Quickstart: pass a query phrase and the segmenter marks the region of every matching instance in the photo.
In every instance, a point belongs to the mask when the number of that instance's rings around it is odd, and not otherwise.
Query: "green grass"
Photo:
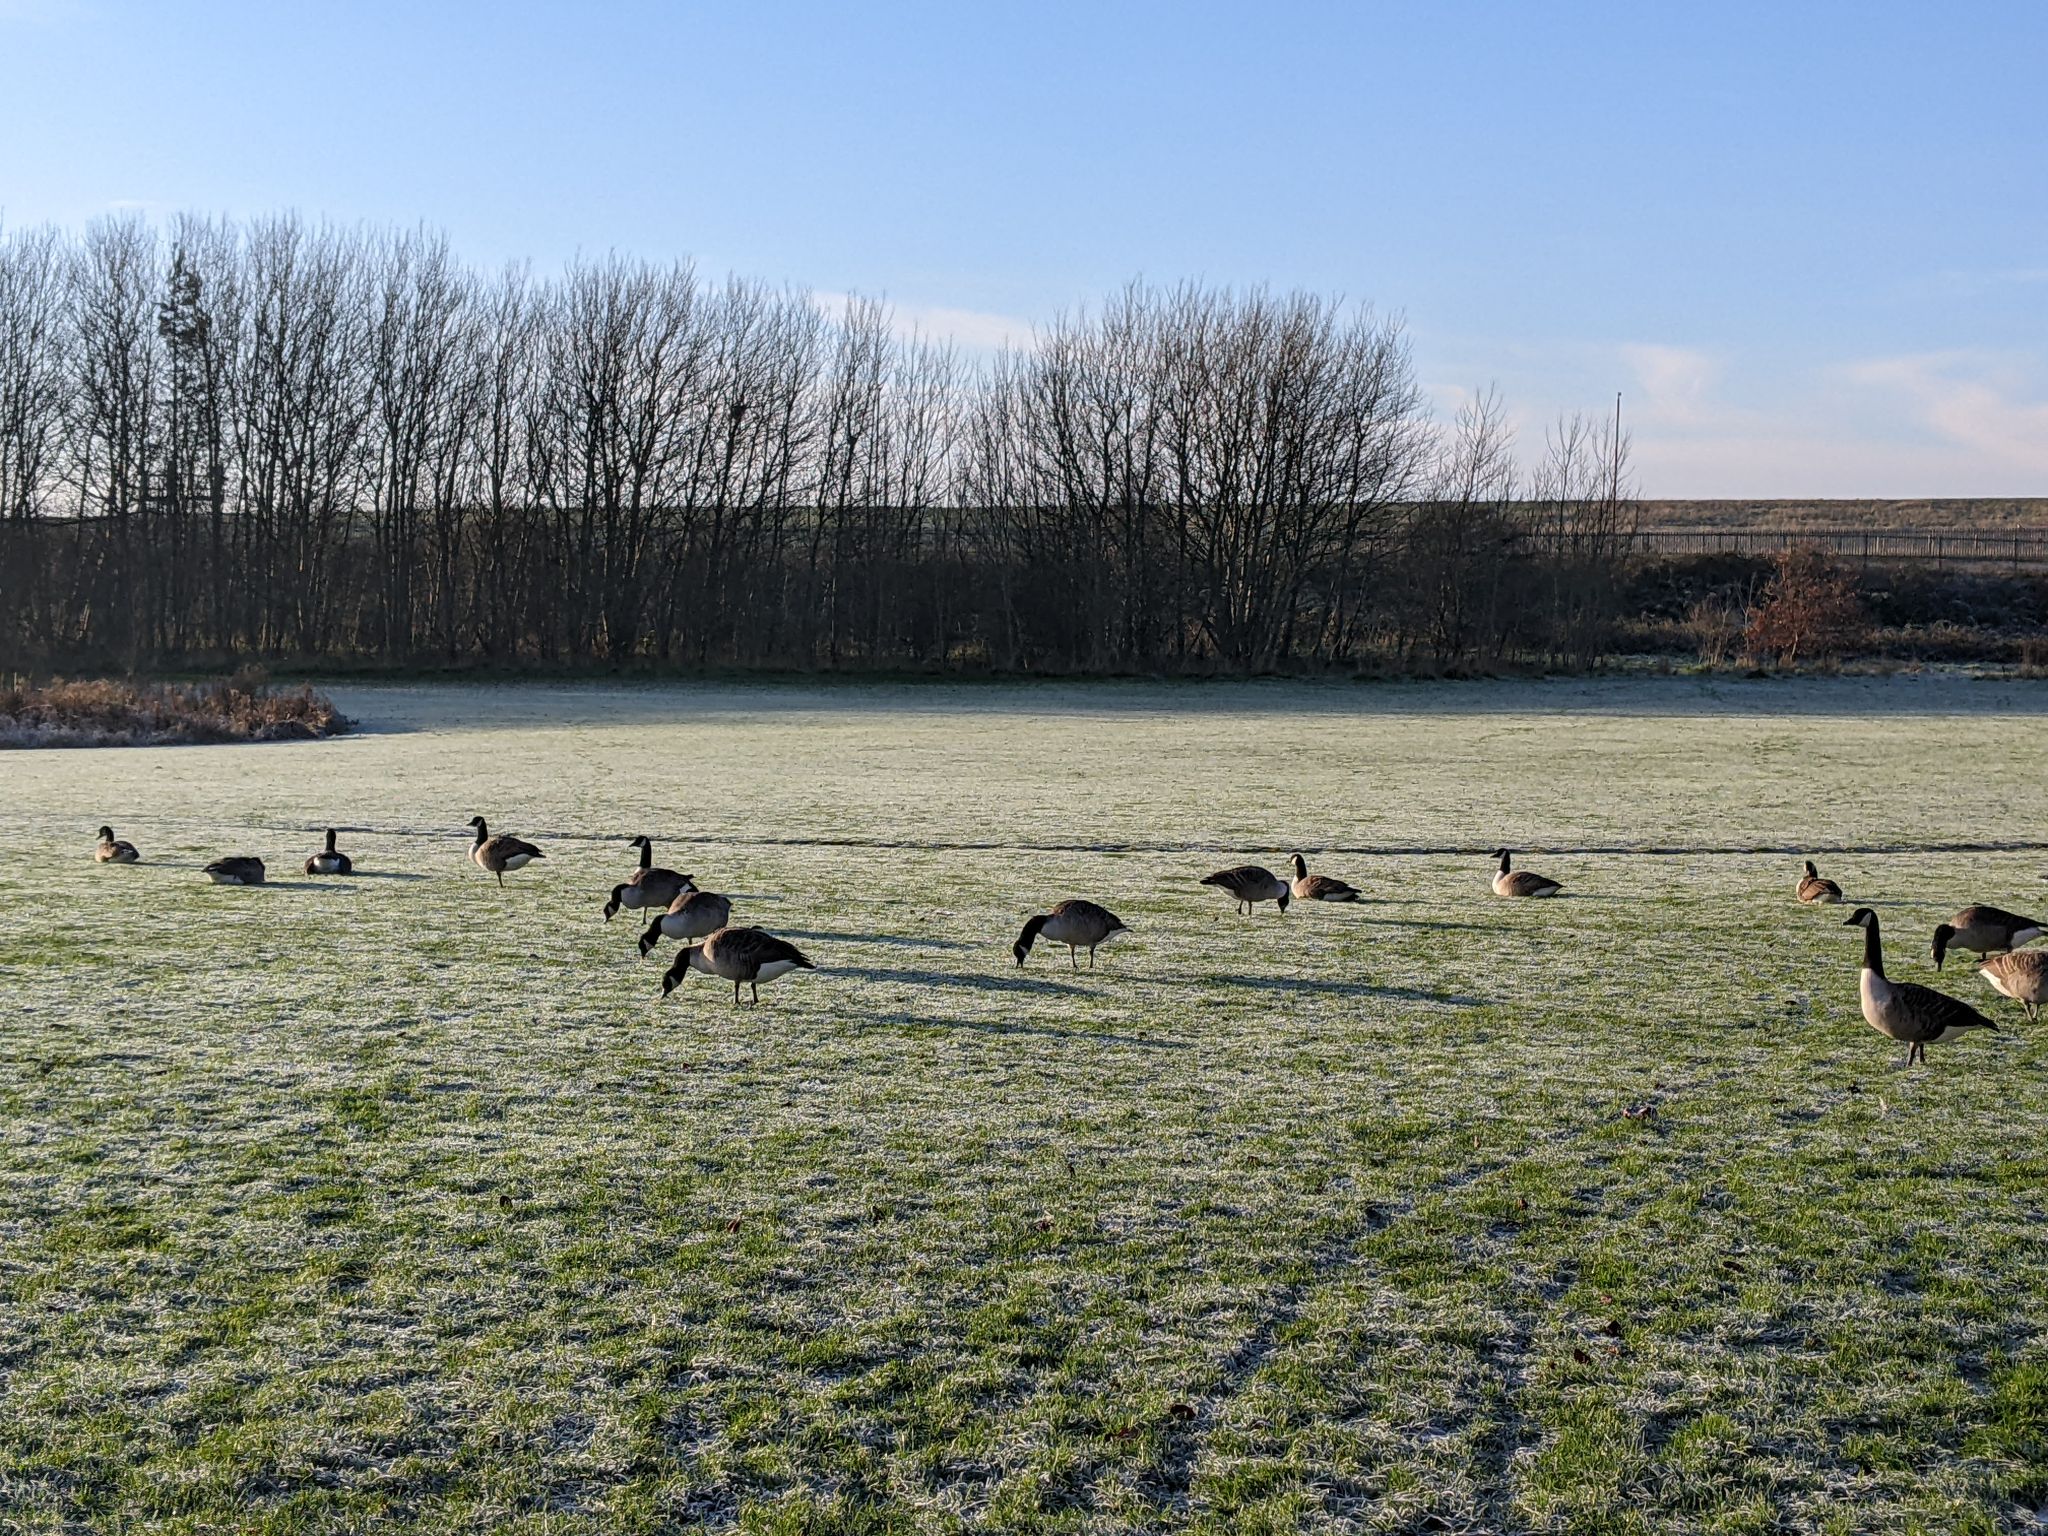
[[[1894,974],[1928,980],[1931,925],[1969,900],[2042,907],[2045,694],[2026,685],[1896,679],[1411,686],[339,689],[364,734],[327,743],[11,755],[0,817],[0,1531],[1330,1531],[1811,1532],[2024,1530],[2048,1497],[2048,1094],[2040,1036],[1965,967],[1941,978],[2004,1025],[1906,1072],[1855,1012],[1858,934],[1790,899],[1802,853],[1884,916]],[[701,976],[664,1004],[636,915],[598,916],[640,830],[753,923],[798,939],[822,968],[765,986],[758,1011]],[[1201,873],[1299,847],[1372,900],[1238,920]],[[1043,946],[1020,973],[1006,951],[1024,917],[1069,894],[1105,901],[1137,930],[1079,977]],[[548,849],[502,891],[464,860],[472,812]],[[1570,891],[1554,904],[1494,901],[1478,851],[1506,840]],[[262,853],[276,886],[212,888],[198,866],[227,852]],[[365,876],[340,882],[295,873],[331,821]],[[102,820],[145,852],[135,869],[91,863]]]

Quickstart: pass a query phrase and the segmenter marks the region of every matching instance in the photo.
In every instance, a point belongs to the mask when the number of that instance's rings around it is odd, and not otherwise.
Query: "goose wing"
[[[484,846],[488,856],[502,859],[524,854],[530,857],[541,856],[541,851],[536,845],[509,834],[498,834],[490,838]]]
[[[1260,866],[1242,865],[1216,872],[1204,878],[1201,883],[1219,886],[1239,896],[1249,892],[1270,890],[1278,881],[1270,871]]]
[[[1987,905],[1973,905],[1958,913],[1950,924],[1958,930],[1965,930],[1981,926],[1992,927],[2011,932],[2043,926],[2039,920]]]
[[[1908,1032],[1897,1037],[1911,1041],[1938,1041],[1952,1030],[1975,1028],[1996,1029],[1996,1025],[1976,1009],[1948,995],[1915,983],[1899,983],[1894,988],[1895,1005],[1900,1022]]]
[[[1117,916],[1098,904],[1084,899],[1069,899],[1056,904],[1048,914],[1044,930],[1055,942],[1093,945],[1126,926]]]
[[[748,974],[756,974],[765,966],[782,960],[800,968],[815,968],[795,945],[758,929],[726,927],[711,935],[705,942],[706,950],[718,961],[732,965]]]
[[[1515,871],[1507,876],[1504,888],[1511,894],[1517,896],[1529,896],[1562,888],[1558,881],[1527,871]]]

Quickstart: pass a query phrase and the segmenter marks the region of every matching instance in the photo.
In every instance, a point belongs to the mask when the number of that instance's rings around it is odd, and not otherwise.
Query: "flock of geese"
[[[731,925],[732,898],[698,888],[692,876],[653,864],[653,841],[643,834],[629,841],[640,856],[636,872],[612,888],[602,910],[607,923],[621,910],[654,914],[637,942],[642,959],[664,940],[682,944],[661,982],[665,997],[693,971],[731,982],[736,1005],[744,985],[758,1004],[760,983],[815,966],[796,946],[761,929]],[[1890,980],[1885,970],[1877,912],[1860,905],[1845,922],[1865,932],[1859,994],[1863,1016],[1871,1027],[1906,1047],[1905,1064],[1925,1061],[1925,1046],[1998,1026],[1972,1006],[1927,986]],[[1938,971],[1952,950],[1970,951],[1982,961],[1977,970],[1997,993],[2019,1003],[2031,1022],[2048,999],[2048,949],[2023,949],[2047,930],[2043,922],[1988,905],[1972,905],[1934,929],[1931,950]],[[1237,913],[1250,916],[1260,903],[1273,902],[1283,914],[1292,901],[1357,902],[1363,893],[1341,878],[1310,872],[1302,854],[1292,855],[1292,881],[1258,865],[1238,865],[1201,878],[1232,897]],[[1066,947],[1074,970],[1084,949],[1093,970],[1097,948],[1131,931],[1112,911],[1092,901],[1072,898],[1028,919],[1011,951],[1022,966],[1038,939]],[[508,834],[492,834],[483,816],[474,816],[470,858],[503,886],[504,876],[546,856],[538,846]],[[1497,896],[1515,899],[1550,899],[1563,889],[1560,881],[1513,866],[1513,852],[1502,847],[1487,855],[1498,863],[1490,885]],[[266,867],[259,857],[235,854],[205,865],[204,872],[217,885],[263,885]],[[1841,905],[1843,890],[1807,860],[1794,894],[1808,905]],[[351,857],[337,849],[335,828],[326,828],[323,849],[308,856],[303,867],[309,875],[346,876],[355,872]],[[103,864],[140,863],[138,848],[102,825],[94,857]]]

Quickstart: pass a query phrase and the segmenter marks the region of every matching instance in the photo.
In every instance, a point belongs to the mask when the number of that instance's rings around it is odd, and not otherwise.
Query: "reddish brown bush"
[[[38,685],[19,678],[0,688],[0,747],[109,746],[221,743],[319,738],[347,731],[351,725],[328,698],[308,688],[273,690],[256,674],[243,673],[225,682],[194,684],[140,684],[109,680],[54,681]]]
[[[1780,552],[1774,560],[1775,571],[1759,602],[1749,609],[1744,641],[1751,658],[1784,666],[1835,657],[1854,642],[1865,626],[1864,613],[1852,577],[1840,568],[1827,552],[1815,545],[1797,545]]]

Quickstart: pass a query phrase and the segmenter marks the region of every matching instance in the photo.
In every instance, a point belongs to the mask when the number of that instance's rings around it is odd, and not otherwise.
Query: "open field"
[[[1894,976],[1928,980],[1927,931],[1965,902],[2048,905],[2048,688],[1926,677],[1793,682],[1662,680],[1423,686],[336,689],[362,734],[325,743],[11,754],[0,812],[0,1531],[991,1531],[2031,1531],[2048,1489],[2048,1037],[1961,966],[1941,979],[2003,1024],[1909,1072],[1855,1012],[1860,933],[1790,898],[1802,852],[1883,915]],[[639,831],[751,921],[800,942],[822,968],[767,985],[757,1010],[700,976],[664,1004],[633,913],[599,919]],[[1201,873],[1299,848],[1372,899],[1238,920]],[[1043,945],[1020,973],[1007,952],[1024,917],[1069,894],[1104,900],[1137,930],[1089,975]],[[472,812],[548,850],[501,890],[464,859]],[[1569,891],[1552,904],[1495,901],[1480,851],[1507,840]],[[265,855],[275,886],[212,888],[197,868],[229,851]],[[296,873],[330,821],[364,873],[349,881]],[[95,867],[91,835],[103,820],[143,849],[139,867]]]

